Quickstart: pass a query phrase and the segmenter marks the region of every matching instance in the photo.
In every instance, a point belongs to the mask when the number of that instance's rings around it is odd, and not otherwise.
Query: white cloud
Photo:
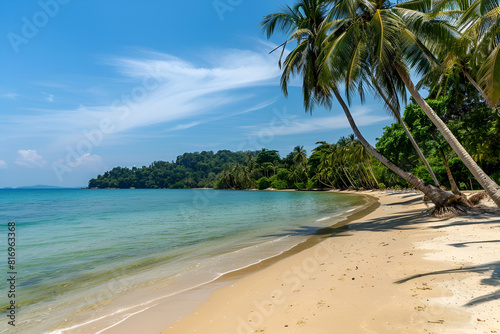
[[[76,166],[80,166],[84,165],[100,163],[102,162],[102,157],[98,155],[92,155],[89,153],[87,153],[83,155],[76,159],[75,164]]]
[[[331,130],[338,129],[351,128],[344,114],[343,113],[332,116],[324,117],[317,117],[313,116],[305,120],[296,115],[289,115],[272,126],[263,124],[257,126],[243,127],[249,130],[249,136],[280,136],[319,132],[325,132]],[[354,108],[355,110],[351,111],[354,119],[358,127],[367,126],[390,119],[388,116],[375,115],[371,115],[371,110],[364,106]]]
[[[169,130],[171,131],[184,130],[202,124],[202,122],[194,121],[196,122],[193,122],[185,124],[181,124],[177,125]]]
[[[183,130],[200,125],[206,123],[220,120],[239,115],[248,113],[253,111],[260,110],[269,106],[275,103],[276,99],[266,101],[259,104],[251,107],[242,111],[232,113],[225,115],[210,118],[206,118],[202,121],[195,121],[185,124],[179,124],[167,131],[172,131]]]
[[[204,54],[203,61],[208,62],[202,66],[198,64],[166,54],[147,52],[143,58],[116,58],[108,60],[123,75],[122,82],[130,80],[136,83],[116,96],[116,100],[106,105],[92,106],[84,106],[71,110],[30,109],[39,113],[36,117],[32,114],[16,115],[15,121],[23,129],[22,133],[28,133],[33,136],[53,133],[58,135],[58,140],[62,143],[74,142],[81,139],[83,130],[99,129],[100,121],[105,120],[112,123],[112,133],[118,133],[137,128],[158,124],[179,123],[183,121],[189,126],[194,126],[197,122],[204,123],[220,116],[219,112],[220,108],[256,98],[244,88],[262,85],[277,85],[280,71],[277,65],[277,56],[246,50],[219,50]],[[181,129],[184,125],[178,125],[176,129]],[[49,95],[48,100],[54,98]],[[263,108],[259,105],[254,108]]]
[[[44,99],[49,102],[51,103],[54,102],[54,95],[52,94],[50,94],[43,92],[44,96],[45,94],[46,96]]]
[[[43,167],[46,163],[46,161],[38,154],[36,150],[32,150],[28,149],[29,150],[19,150],[18,152],[18,156],[15,162],[17,165],[30,168],[37,167]]]
[[[20,97],[20,95],[16,93],[12,92],[4,94],[3,93],[3,97],[10,99],[15,100],[19,97]]]
[[[4,160],[0,160],[0,169],[5,169],[7,168],[7,164]]]

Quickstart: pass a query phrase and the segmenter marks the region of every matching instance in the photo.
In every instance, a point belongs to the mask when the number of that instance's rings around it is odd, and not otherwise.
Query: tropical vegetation
[[[483,188],[496,204],[500,206],[499,168],[500,164],[499,113],[500,91],[500,13],[499,0],[416,0],[397,2],[382,0],[296,0],[293,6],[284,6],[279,12],[265,16],[260,24],[269,38],[275,35],[284,36],[284,42],[273,51],[281,52],[279,65],[282,69],[281,89],[288,96],[288,85],[292,77],[301,77],[305,111],[312,112],[315,106],[322,105],[330,108],[339,103],[355,135],[338,139],[336,143],[319,142],[309,158],[301,145],[283,159],[276,151],[235,152],[235,161],[209,165],[207,170],[199,170],[197,165],[188,167],[178,161],[170,163],[159,162],[141,169],[148,180],[134,182],[135,173],[125,168],[114,172],[124,176],[122,182],[109,172],[89,182],[89,187],[123,186],[168,188],[210,186],[221,189],[274,188],[354,188],[413,187],[423,192],[440,210],[452,207],[463,209],[472,205],[460,190]],[[397,122],[386,128],[374,147],[364,138],[355,121],[348,106],[357,95],[363,103],[366,94],[375,94]],[[412,97],[401,116],[400,111],[406,103],[408,91]],[[414,84],[411,73],[417,73],[422,80]],[[427,89],[430,95],[425,99],[421,94],[422,88]],[[218,156],[210,151],[195,154]]]
[[[497,0],[477,0],[471,3],[464,1],[442,0],[435,2],[427,0],[418,0],[394,3],[384,0],[298,0],[293,7],[285,6],[281,12],[267,15],[261,23],[269,38],[278,31],[286,35],[282,48],[282,57],[289,42],[296,42],[296,47],[285,56],[281,81],[283,93],[288,94],[287,84],[291,76],[296,75],[303,79],[302,85],[305,109],[310,111],[316,103],[331,107],[334,99],[339,102],[357,138],[363,147],[378,160],[433,201],[438,209],[451,206],[470,206],[468,200],[453,186],[454,192],[441,190],[433,174],[435,186],[431,186],[413,174],[402,169],[377,151],[363,138],[338,87],[344,84],[348,104],[354,94],[359,94],[362,101],[368,88],[380,96],[388,108],[398,118],[399,101],[405,98],[407,90],[446,142],[492,199],[500,206],[500,187],[477,163],[445,123],[421,95],[411,79],[410,69],[422,75],[429,86],[435,87],[450,76],[454,69],[459,69],[481,94],[484,102],[490,107],[498,106],[500,80],[498,60],[499,22],[500,12]],[[478,64],[482,56],[486,61]],[[480,80],[471,80],[475,75]]]

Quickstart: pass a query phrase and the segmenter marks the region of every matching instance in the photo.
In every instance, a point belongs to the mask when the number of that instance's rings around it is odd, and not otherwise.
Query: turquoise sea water
[[[16,326],[14,330],[7,323],[5,312],[0,325],[0,332],[39,333],[75,333],[97,320],[109,325],[150,304],[152,299],[158,299],[208,283],[226,273],[240,269],[277,255],[301,242],[318,228],[332,225],[348,212],[365,204],[364,199],[358,196],[311,192],[274,192],[195,190],[0,190],[0,228],[4,237],[2,248],[6,264],[7,224],[11,221],[16,221]],[[3,310],[9,303],[7,282],[3,280],[0,302]],[[8,270],[5,263],[5,277]]]

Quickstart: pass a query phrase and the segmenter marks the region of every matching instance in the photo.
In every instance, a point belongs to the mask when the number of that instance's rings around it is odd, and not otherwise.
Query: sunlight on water
[[[19,313],[16,326],[20,333],[36,333],[70,327],[106,315],[100,313],[117,298],[160,282],[165,286],[171,286],[172,294],[213,280],[225,273],[237,270],[278,254],[292,247],[321,227],[329,226],[344,213],[362,205],[363,197],[312,192],[277,192],[190,190],[0,190],[0,227],[6,231],[8,221],[15,221],[17,228],[17,249],[18,295],[16,299],[17,307],[24,311]],[[3,292],[0,302],[4,309],[9,301]],[[7,330],[7,322],[1,322],[0,333]]]

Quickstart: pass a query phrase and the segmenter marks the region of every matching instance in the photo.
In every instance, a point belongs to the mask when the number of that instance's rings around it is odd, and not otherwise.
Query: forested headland
[[[321,142],[308,154],[301,145],[282,158],[276,150],[264,149],[256,151],[233,152],[226,150],[185,153],[172,162],[156,161],[149,166],[135,167],[116,167],[89,181],[88,188],[169,188],[173,189],[192,188],[239,189],[264,188],[286,189],[308,189],[327,188],[350,189],[409,188],[409,184],[371,156],[355,137],[351,136],[339,138],[335,143]],[[489,109],[470,89],[470,94],[458,105],[452,95],[427,100],[477,162],[496,182],[500,182],[500,114]],[[409,103],[405,109],[403,119],[431,166],[440,184],[450,189],[454,182],[460,190],[481,189],[478,183],[416,103]],[[400,123],[396,122],[386,128],[376,143],[376,149],[395,163],[427,182],[432,183],[430,174],[405,134]]]

